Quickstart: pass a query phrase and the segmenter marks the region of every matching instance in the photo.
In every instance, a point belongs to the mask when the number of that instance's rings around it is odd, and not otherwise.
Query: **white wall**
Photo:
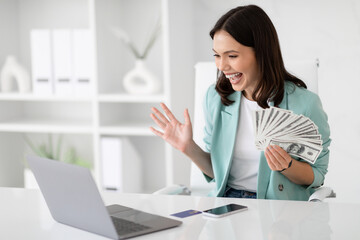
[[[194,32],[192,36],[195,62],[212,60],[212,43],[208,33],[215,22],[225,11],[233,7],[250,3],[258,5],[266,11],[272,20],[278,32],[283,56],[285,61],[304,60],[320,58],[319,77],[319,94],[329,118],[332,142],[330,149],[331,153],[329,169],[325,184],[333,187],[338,195],[336,201],[355,202],[360,202],[360,176],[358,172],[360,168],[360,155],[355,151],[359,146],[360,140],[360,108],[357,103],[360,87],[360,2],[356,0],[345,0],[341,1],[329,0],[305,1],[291,0],[259,0],[255,1],[215,0],[198,0],[193,3],[195,11],[192,16]],[[189,91],[183,88],[181,91],[185,94]]]
[[[277,27],[285,60],[313,58],[318,57],[320,61],[319,76],[319,94],[322,100],[324,108],[328,114],[332,139],[329,171],[325,184],[333,187],[337,191],[339,201],[349,201],[360,202],[360,177],[357,171],[360,167],[360,156],[355,152],[360,142],[360,114],[356,111],[360,109],[357,105],[357,98],[360,87],[360,74],[359,70],[360,62],[360,2],[355,0],[333,1],[288,1],[273,1],[274,5],[269,7],[269,13]]]

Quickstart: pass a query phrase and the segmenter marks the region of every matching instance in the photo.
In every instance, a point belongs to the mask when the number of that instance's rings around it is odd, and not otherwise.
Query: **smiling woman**
[[[215,181],[217,187],[209,194],[215,196],[297,200],[307,200],[317,187],[323,185],[329,159],[330,131],[326,114],[323,110],[321,102],[317,95],[307,90],[304,82],[291,74],[285,69],[276,31],[270,19],[262,9],[254,5],[235,7],[221,17],[210,32],[213,43],[215,61],[219,74],[216,84],[209,87],[204,100],[205,125],[204,130],[205,135],[204,139],[206,151],[202,150],[193,140],[191,123],[188,111],[184,111],[185,123],[179,122],[165,104],[160,105],[164,109],[165,115],[153,107],[151,117],[161,130],[150,129],[157,135],[188,156],[200,169],[208,181]],[[322,141],[322,149],[316,162],[312,164],[306,162],[300,157],[295,157],[280,146],[268,145],[264,151],[260,151],[255,147],[253,113],[263,108],[268,108],[272,106],[283,109],[279,112],[290,112],[307,117],[315,124]],[[276,121],[271,123],[278,134],[284,134],[287,127],[296,122],[297,116],[293,119],[286,118],[284,114],[280,113]],[[263,125],[268,125],[272,116],[263,116],[258,120]],[[294,137],[293,142],[297,143],[302,140]],[[310,135],[315,133],[308,131]]]
[[[231,10],[221,17],[209,34],[213,40],[214,51],[218,47],[225,47],[233,49],[223,49],[224,52],[234,51],[238,51],[244,56],[237,62],[237,66],[242,67],[239,62],[245,62],[256,66],[249,75],[247,81],[252,83],[252,88],[245,92],[246,97],[257,101],[258,105],[264,108],[269,106],[267,101],[272,100],[276,106],[280,103],[283,97],[285,79],[294,83],[295,85],[306,88],[305,83],[301,80],[287,72],[284,66],[278,38],[275,28],[270,19],[264,11],[257,6],[252,5],[245,7],[241,6]],[[226,105],[232,103],[226,97],[236,91],[226,79],[225,74],[230,70],[223,70],[217,66],[222,73],[217,83],[216,87],[222,98],[223,103]],[[237,58],[237,55],[229,54],[229,58]],[[247,93],[251,94],[248,97]]]
[[[255,52],[252,47],[248,47],[243,45],[235,40],[229,33],[224,30],[219,30],[213,37],[213,49],[215,53],[215,62],[218,69],[222,72],[226,79],[224,79],[228,85],[230,81],[231,86],[234,91],[243,91],[243,95],[249,100],[253,100],[253,93],[260,79],[258,66],[256,62]]]

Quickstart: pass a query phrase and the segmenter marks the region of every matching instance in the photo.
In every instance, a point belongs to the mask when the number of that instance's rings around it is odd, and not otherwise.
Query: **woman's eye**
[[[220,56],[217,54],[212,55],[217,58],[218,57]]]
[[[236,55],[229,55],[230,58],[236,58],[238,56]]]

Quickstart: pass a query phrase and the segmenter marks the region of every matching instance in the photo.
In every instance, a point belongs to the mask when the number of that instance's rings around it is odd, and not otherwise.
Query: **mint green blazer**
[[[298,87],[290,82],[286,82],[284,98],[279,107],[285,109],[291,110],[296,114],[301,114],[309,118],[317,125],[323,141],[323,150],[316,161],[315,164],[311,165],[314,173],[314,182],[309,186],[298,185],[292,182],[282,174],[269,168],[263,151],[261,153],[259,163],[257,193],[257,198],[262,199],[301,200],[307,200],[317,187],[323,185],[328,166],[329,159],[330,131],[327,115],[324,111],[319,97],[314,93],[303,88]],[[220,95],[216,91],[213,84],[207,91],[203,104],[205,117],[204,138],[206,149],[210,154],[214,175],[213,179],[205,175],[206,181],[215,181],[216,188],[208,195],[221,197],[225,192],[229,175],[239,119],[241,92],[235,92],[228,97],[235,102],[231,106],[226,106],[221,103]],[[303,161],[302,159],[294,158],[295,160]]]

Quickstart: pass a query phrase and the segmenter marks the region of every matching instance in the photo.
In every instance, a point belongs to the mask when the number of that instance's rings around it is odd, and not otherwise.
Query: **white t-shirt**
[[[240,105],[239,121],[238,126],[237,133],[233,155],[233,158],[228,181],[228,186],[235,189],[256,192],[257,188],[257,181],[260,153],[261,151],[257,150],[255,146],[254,132],[253,119],[252,115],[253,111],[261,109],[258,105],[256,101],[251,101],[242,95]]]

